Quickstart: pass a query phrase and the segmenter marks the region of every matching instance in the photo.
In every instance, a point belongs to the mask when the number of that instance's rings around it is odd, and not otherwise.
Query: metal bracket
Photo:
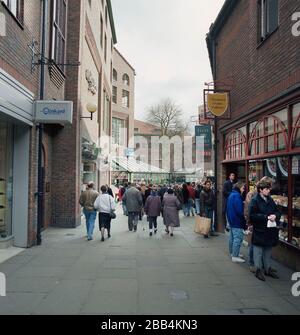
[[[30,44],[28,44],[28,46],[31,51],[31,73],[34,73],[36,66],[38,66],[42,64],[47,65],[66,66],[80,66],[81,64],[82,63],[75,61],[77,62],[57,63],[54,60],[44,57],[44,59],[42,59],[42,54],[37,51],[36,47],[39,45],[38,42],[33,39],[32,40]]]

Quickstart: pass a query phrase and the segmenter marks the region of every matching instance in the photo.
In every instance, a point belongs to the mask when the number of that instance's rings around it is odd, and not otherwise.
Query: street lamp
[[[87,111],[92,115],[89,117],[81,117],[81,119],[88,119],[93,120],[93,114],[97,111],[98,107],[97,105],[92,103],[88,103],[86,106]]]

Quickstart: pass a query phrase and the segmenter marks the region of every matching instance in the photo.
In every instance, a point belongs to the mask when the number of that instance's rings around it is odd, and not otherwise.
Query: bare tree
[[[159,104],[151,106],[148,110],[147,115],[147,121],[161,129],[161,136],[167,136],[171,137],[177,135],[181,136],[185,134],[188,128],[188,124],[183,122],[182,119],[183,114],[181,109],[171,98],[162,99]]]

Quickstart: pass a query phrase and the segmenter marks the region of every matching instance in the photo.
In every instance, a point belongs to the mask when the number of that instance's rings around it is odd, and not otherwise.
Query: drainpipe
[[[41,246],[42,242],[42,238],[41,233],[43,222],[43,204],[44,190],[43,179],[42,156],[43,155],[42,148],[42,143],[44,126],[41,122],[38,127],[38,196],[37,225],[37,229],[36,244]],[[41,36],[41,56],[40,79],[40,100],[44,100],[45,92],[45,58],[46,36],[46,26],[47,14],[48,0],[42,0],[42,13]]]
[[[216,116],[214,119],[214,137],[215,135],[214,142],[214,160],[215,180],[215,218],[214,216],[215,224],[215,229],[217,225],[217,229],[218,227],[218,176],[218,160],[217,162],[218,156],[218,120]],[[215,83],[216,81],[217,76],[217,72],[216,65],[217,67],[216,54],[216,43],[215,39],[212,38],[212,50],[213,56],[212,54],[213,60],[213,79]],[[215,85],[214,88],[216,88]]]

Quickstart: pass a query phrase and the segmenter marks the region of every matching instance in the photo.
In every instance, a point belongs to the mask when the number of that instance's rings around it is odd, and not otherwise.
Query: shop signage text
[[[197,125],[195,127],[196,145],[198,150],[200,150],[199,146],[200,142],[199,139],[202,135],[204,138],[204,150],[207,151],[212,149],[212,133],[211,126],[209,125]]]
[[[73,102],[67,101],[35,101],[35,123],[54,124],[72,124],[73,114]]]
[[[292,33],[294,37],[299,37],[300,35],[300,12],[297,12],[292,15],[292,21],[296,21],[297,22],[293,24],[292,29]]]

